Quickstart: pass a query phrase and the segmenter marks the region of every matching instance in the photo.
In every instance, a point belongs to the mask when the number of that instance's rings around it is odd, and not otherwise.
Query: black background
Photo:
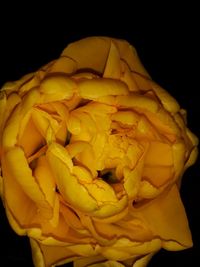
[[[0,32],[0,86],[6,81],[18,79],[23,75],[36,70],[41,66],[58,57],[68,43],[88,36],[101,35],[125,39],[135,46],[144,65],[154,80],[171,93],[188,112],[188,127],[199,137],[200,131],[199,62],[199,50],[198,36],[200,30],[198,26],[198,17],[196,13],[197,8],[190,1],[190,5],[182,3],[178,6],[162,4],[148,7],[146,2],[139,7],[135,5],[136,1],[129,2],[127,1],[115,3],[109,7],[107,3],[94,2],[88,5],[77,3],[73,6],[65,6],[58,1],[56,5],[41,7],[41,3],[32,3],[14,6],[13,4],[8,7],[1,7]],[[150,262],[149,267],[163,267],[167,266],[180,267],[200,266],[199,260],[200,248],[200,221],[199,216],[200,178],[199,161],[185,173],[181,190],[182,199],[186,209],[194,243],[193,248],[179,252],[169,252],[162,250]],[[9,227],[2,204],[0,210],[0,266],[5,267],[17,266],[32,267],[31,253],[27,237],[18,237]]]

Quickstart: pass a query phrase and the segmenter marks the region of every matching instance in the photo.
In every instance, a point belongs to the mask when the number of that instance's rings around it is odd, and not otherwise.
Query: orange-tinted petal
[[[95,200],[90,196],[84,186],[79,183],[74,175],[71,174],[66,162],[70,160],[68,155],[67,150],[61,150],[60,145],[56,145],[54,150],[52,145],[47,152],[48,161],[49,161],[55,177],[58,187],[58,188],[65,200],[69,202],[72,205],[86,212],[90,212],[96,210],[97,208],[97,204]],[[79,198],[77,198],[77,193],[79,196]],[[61,155],[61,157],[58,156]]]
[[[73,43],[67,46],[62,53],[61,56],[66,56],[73,59],[77,64],[78,69],[89,69],[93,70],[97,72],[103,73],[103,71],[107,57],[109,52],[111,40],[102,38],[96,37],[89,38],[86,38],[79,41]],[[98,56],[96,55],[96,51],[98,51]]]
[[[143,76],[150,77],[149,75],[143,66],[137,54],[136,49],[132,46],[126,41],[117,39],[112,39],[114,43],[115,43],[119,50],[120,58],[121,58],[127,63],[131,70],[142,74]]]
[[[55,180],[54,178],[49,165],[45,156],[41,156],[37,161],[37,164],[34,170],[34,176],[41,189],[45,196],[46,201],[49,203],[52,208],[53,208],[55,204],[56,192],[55,194],[56,188]]]
[[[181,201],[179,193],[175,184],[169,191],[165,192],[159,197],[158,197],[148,204],[143,207],[137,209],[133,209],[133,213],[136,217],[141,218],[152,231],[156,236],[160,236],[164,241],[163,246],[171,250],[177,250],[192,246],[191,235],[188,224],[187,219],[183,205]],[[174,241],[173,244],[169,242],[169,246],[167,241]]]
[[[24,97],[22,102],[18,104],[18,105],[15,110],[14,114],[10,117],[5,126],[3,135],[2,140],[3,138],[2,142],[4,147],[13,147],[17,142],[17,137],[20,125],[20,123],[22,119],[32,107],[35,103],[36,104],[40,96],[40,94],[38,90],[36,89],[32,89],[32,90],[28,92],[28,94]]]
[[[145,166],[142,174],[144,179],[148,180],[154,186],[159,187],[161,186],[172,179],[173,177],[174,171],[173,167],[169,166]]]
[[[169,144],[156,141],[153,141],[151,142],[145,157],[145,164],[149,166],[161,165],[162,166],[172,166],[173,164],[173,159],[172,148]]]
[[[64,57],[61,57],[56,60],[55,61],[50,68],[51,69],[47,72],[50,73],[60,73],[71,74],[75,72],[77,68],[77,63],[72,59],[68,57],[62,56]]]
[[[37,129],[33,120],[30,116],[30,112],[29,115],[28,113],[29,117],[26,119],[29,121],[26,121],[24,126],[22,125],[21,125],[19,133],[18,141],[18,145],[23,148],[24,152],[27,158],[28,157],[32,155],[32,154],[42,147],[45,143],[45,141],[43,137]],[[23,122],[25,120],[22,120],[22,124]],[[21,129],[24,128],[23,130]],[[31,135],[31,139],[30,137]]]
[[[50,76],[43,80],[41,84],[40,85],[40,91],[41,91],[43,95],[42,98],[42,102],[60,101],[64,99],[70,99],[73,95],[76,85],[71,79],[63,75],[58,75],[56,76]]]
[[[30,240],[30,241],[32,249],[32,254],[33,260],[35,267],[50,267],[54,266],[58,264],[62,264],[67,263],[74,260],[77,256],[74,252],[70,251],[67,247],[57,246],[49,246],[40,244],[36,241],[33,239]]]
[[[179,111],[180,107],[176,100],[165,90],[159,86],[159,85],[152,81],[149,81],[150,85],[153,89],[159,98],[162,104],[167,111],[175,113]]]
[[[45,199],[44,195],[36,182],[34,177],[32,176],[32,172],[28,165],[26,158],[22,149],[18,147],[15,147],[11,149],[5,154],[5,162],[7,170],[9,173],[16,181],[28,197],[38,204],[40,206],[44,208],[45,208],[49,207]]]
[[[103,75],[103,77],[107,78],[118,79],[120,78],[121,74],[121,65],[119,51],[118,52],[117,48],[113,42],[111,40],[111,43],[109,53],[106,64]]]
[[[93,100],[99,99],[97,98],[102,97],[109,95],[128,95],[128,89],[125,83],[122,82],[117,80],[103,78],[101,79],[83,80],[78,83],[78,87],[79,95],[83,98]],[[95,87],[95,91],[94,89]]]
[[[12,216],[9,216],[10,222],[14,229],[17,233],[21,234],[20,229],[22,228],[26,228],[31,227],[32,223],[32,220],[37,211],[37,207],[33,200],[31,200],[23,190],[19,183],[16,181],[15,176],[11,174],[11,171],[6,161],[3,156],[2,160],[3,180],[3,184],[4,200],[6,203],[6,205],[12,214]],[[15,220],[11,218],[14,216]],[[11,222],[14,220],[14,223]]]

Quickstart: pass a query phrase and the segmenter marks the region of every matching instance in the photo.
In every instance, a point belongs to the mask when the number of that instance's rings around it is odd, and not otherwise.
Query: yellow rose
[[[187,167],[194,163],[197,153],[197,139],[186,126],[186,111],[180,108],[176,100],[152,80],[141,64],[134,48],[125,41],[102,37],[90,37],[71,44],[64,50],[59,59],[51,62],[36,72],[23,77],[19,81],[6,83],[1,90],[0,113],[1,195],[10,224],[19,235],[29,235],[32,248],[34,265],[38,267],[49,267],[73,261],[75,267],[91,266],[114,267],[128,266],[141,267],[146,265],[153,254],[161,248],[169,250],[180,250],[193,246],[185,212],[179,194],[181,177]]]

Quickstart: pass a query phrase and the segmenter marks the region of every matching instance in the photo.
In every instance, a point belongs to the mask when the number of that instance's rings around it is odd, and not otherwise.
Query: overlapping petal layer
[[[30,236],[35,267],[49,267],[73,261],[75,267],[120,266],[144,267],[155,252],[162,248],[173,250],[185,249],[192,245],[191,236],[185,212],[179,194],[178,187],[185,169],[194,163],[197,155],[198,139],[187,129],[185,111],[181,109],[175,99],[153,81],[142,65],[134,48],[125,41],[103,37],[90,37],[71,44],[63,51],[60,58],[51,62],[35,73],[24,76],[21,80],[3,85],[0,97],[0,148],[1,166],[0,193],[11,225],[18,234]]]

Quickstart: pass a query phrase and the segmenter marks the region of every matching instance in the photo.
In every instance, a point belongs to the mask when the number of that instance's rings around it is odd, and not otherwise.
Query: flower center
[[[99,176],[102,177],[100,178],[106,182],[106,183],[111,184],[119,183],[119,181],[115,174],[115,170],[113,169],[104,169],[106,170],[99,171]]]

